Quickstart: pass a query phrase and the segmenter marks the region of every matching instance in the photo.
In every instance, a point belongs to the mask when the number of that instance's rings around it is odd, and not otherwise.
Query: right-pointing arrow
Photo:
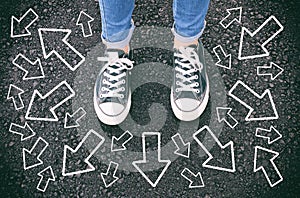
[[[119,178],[114,175],[116,174],[119,164],[111,161],[107,170],[106,173],[101,173],[101,176],[105,186],[107,188],[114,184]]]
[[[19,88],[16,86],[12,84],[10,84],[8,93],[7,98],[8,100],[12,99],[14,106],[16,110],[20,110],[20,109],[24,108],[24,104],[22,99],[21,96],[24,92],[21,88]]]
[[[257,75],[262,76],[270,76],[271,78],[271,80],[275,80],[279,75],[283,73],[284,69],[283,69],[274,63],[272,62],[271,61],[270,66],[258,66],[257,69]]]
[[[253,171],[256,172],[260,170],[262,170],[270,186],[273,187],[280,183],[282,180],[283,182],[283,178],[275,163],[274,164],[274,160],[278,157],[279,153],[259,146],[256,146],[255,148],[254,163],[254,167]]]
[[[173,141],[177,148],[177,149],[174,153],[180,156],[187,158],[189,158],[190,150],[190,144],[189,142],[187,143],[184,142],[180,134],[179,133],[175,134],[175,135],[171,137]]]
[[[235,8],[227,9],[227,13],[228,13],[226,17],[220,21],[220,23],[225,29],[229,27],[232,23],[236,21],[236,22],[241,23],[242,9],[242,7],[239,7]]]
[[[268,144],[271,144],[275,142],[281,138],[282,136],[272,125],[268,131],[268,129],[258,128],[256,130],[255,136],[258,137],[263,138],[268,140]]]
[[[221,45],[219,45],[215,47],[214,46],[213,50],[218,59],[218,62],[216,64],[217,66],[227,69],[231,69],[231,54],[229,54],[227,55],[224,51]]]
[[[28,139],[34,136],[35,136],[36,133],[33,131],[27,122],[26,121],[24,126],[18,125],[14,123],[11,123],[9,130],[10,132],[21,136],[21,141],[27,140]]]
[[[189,187],[190,188],[198,188],[203,187],[205,186],[203,180],[201,173],[199,171],[196,175],[187,168],[185,168],[181,173],[182,177],[183,177],[190,182]]]
[[[193,134],[193,137],[209,157],[208,158],[202,165],[204,167],[218,170],[230,172],[234,172],[236,171],[235,164],[235,158],[234,153],[233,142],[231,141],[224,145],[222,145],[218,139],[210,129],[208,126],[203,127]],[[227,160],[232,162],[231,163],[231,167],[227,167],[227,168],[219,166],[209,164],[213,161],[215,162],[212,164],[221,163],[205,148],[209,147],[208,144],[210,144],[214,141],[217,144],[220,150],[225,151],[219,154],[222,155],[226,157],[229,156],[232,158]],[[205,136],[210,136],[210,140],[208,141],[203,142],[200,140],[202,135],[202,133],[204,133],[209,134]]]
[[[220,122],[224,121],[229,127],[233,129],[238,123],[237,121],[230,113],[232,110],[232,108],[224,107],[218,107],[216,108],[217,112],[218,121]]]
[[[146,180],[152,187],[156,187],[171,163],[171,161],[169,160],[162,160],[161,157],[161,134],[157,132],[144,132],[142,135],[143,156],[142,160],[132,162],[133,165]],[[155,135],[157,139],[157,154],[155,157],[148,155],[147,154],[146,147],[148,139],[150,139],[151,140]],[[163,164],[163,169],[158,176],[158,177],[150,179],[149,175],[147,175],[147,169],[158,166],[156,165],[159,164]],[[150,158],[151,160],[148,159]]]
[[[114,135],[112,138],[111,147],[111,152],[121,151],[126,150],[126,146],[125,146],[133,137],[133,136],[128,130],[126,131],[118,138],[117,139]]]

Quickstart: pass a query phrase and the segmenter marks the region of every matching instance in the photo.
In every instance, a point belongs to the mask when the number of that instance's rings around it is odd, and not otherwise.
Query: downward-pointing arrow
[[[189,158],[190,150],[190,144],[189,142],[187,143],[184,142],[180,134],[179,133],[175,134],[175,135],[171,137],[173,141],[177,148],[177,150],[173,152],[177,155],[187,158]]]
[[[55,181],[55,177],[51,166],[49,166],[37,174],[40,178],[41,177],[37,186],[37,189],[40,191],[45,192],[47,188],[50,181]]]
[[[11,37],[14,38],[27,36],[31,35],[31,32],[27,29],[38,19],[38,15],[34,12],[34,10],[30,8],[20,19],[15,18],[17,17],[12,16],[11,21]],[[22,32],[26,31],[25,32],[25,33]]]
[[[133,137],[133,136],[129,131],[125,131],[119,138],[116,138],[114,135],[112,138],[111,148],[111,152],[126,150],[126,148],[125,144],[127,144]]]
[[[225,29],[229,27],[232,23],[236,21],[236,22],[241,23],[242,9],[242,7],[239,7],[235,8],[227,9],[227,11],[228,15],[223,19],[220,22],[220,23]]]
[[[35,136],[36,133],[33,131],[27,122],[26,121],[24,126],[18,125],[14,123],[11,123],[9,130],[10,132],[21,136],[21,141],[27,140],[28,139],[34,136]]]
[[[161,157],[161,134],[157,132],[144,132],[142,135],[143,156],[142,160],[132,162],[133,165],[146,180],[152,187],[156,187],[156,186],[160,180],[161,179],[171,163],[171,161],[169,160],[162,160]],[[147,155],[146,147],[148,139],[152,139],[153,136],[156,136],[157,140],[157,154],[158,155],[154,156]],[[157,166],[157,164],[164,164],[163,170],[160,172],[159,176],[152,181],[146,173],[146,172],[148,168]],[[151,160],[148,159],[150,158]]]
[[[229,54],[227,55],[224,51],[222,47],[222,46],[219,45],[215,47],[214,46],[213,50],[218,59],[218,62],[216,64],[217,66],[227,69],[231,69],[231,54]]]
[[[258,137],[263,138],[268,140],[268,144],[271,144],[275,142],[281,138],[282,136],[272,125],[268,131],[268,129],[258,128],[256,130],[255,136]]]
[[[218,121],[220,122],[224,121],[229,127],[233,129],[238,123],[237,121],[230,113],[232,110],[232,108],[224,107],[218,107],[216,108],[217,112]]]
[[[30,150],[23,148],[23,161],[24,169],[26,170],[40,165],[44,163],[43,162],[40,158],[40,157],[49,145],[43,138],[39,137],[33,146]]]
[[[10,84],[10,85],[7,97],[8,100],[12,99],[14,104],[14,106],[16,110],[20,110],[20,109],[24,108],[24,104],[22,99],[21,96],[24,92],[23,90],[14,85]]]
[[[111,161],[107,170],[106,173],[101,173],[101,176],[106,188],[110,187],[112,185],[116,182],[119,178],[114,175],[116,174],[119,164]]]
[[[69,176],[71,175],[85,173],[90,172],[95,170],[95,168],[89,161],[89,160],[100,147],[103,143],[104,142],[104,138],[96,132],[92,130],[90,130],[84,137],[75,149],[73,149],[67,145],[64,146],[63,166],[62,171],[62,175],[65,176]],[[73,167],[71,168],[75,170],[67,170],[67,168],[70,168],[67,163],[71,160],[75,160],[76,156],[74,156],[78,153],[84,153],[84,149],[88,146],[93,149],[91,151],[87,156],[84,156],[80,155],[80,159],[77,160],[78,161],[80,160],[81,164],[74,164],[79,167]],[[82,169],[82,165],[88,166],[86,167],[88,168]],[[71,157],[67,157],[67,153],[69,156]]]
[[[254,172],[256,172],[260,170],[262,170],[270,186],[273,187],[280,183],[282,180],[283,182],[283,178],[275,163],[274,164],[274,160],[278,157],[279,153],[259,146],[256,146],[255,148],[254,163]],[[263,156],[266,155],[268,156]]]
[[[230,172],[234,172],[236,171],[235,164],[234,150],[232,141],[229,142],[223,146],[218,139],[210,129],[208,126],[205,126],[203,127],[193,134],[193,137],[196,141],[201,147],[209,157],[202,165],[204,167],[218,170]],[[207,149],[209,143],[210,145],[212,141],[216,142],[220,150],[224,151],[224,154],[221,155],[227,156],[227,155],[231,156],[231,167],[229,168],[219,167],[221,166],[210,165],[209,162],[213,161],[214,159],[215,163],[219,163]],[[209,134],[205,136],[210,136],[210,140],[208,141],[202,142],[198,136],[201,136],[202,133],[207,133]]]
[[[238,80],[233,87],[229,90],[228,95],[235,99],[236,100],[244,106],[249,109],[249,111],[245,119],[247,121],[270,120],[278,119],[278,115],[270,90],[266,89],[262,95],[258,94],[249,87],[244,83],[242,81]],[[258,113],[262,110],[259,107],[255,106],[258,103],[253,103],[258,99],[261,101],[266,100],[266,96],[268,98],[268,102],[264,102],[264,105],[268,105],[267,109],[272,109],[272,114],[274,115],[267,116],[263,116]],[[245,94],[249,95],[249,92],[251,95],[246,98],[245,99]],[[247,104],[246,100],[252,103],[251,105]]]
[[[258,66],[257,69],[257,75],[262,76],[270,76],[271,78],[271,80],[275,80],[279,75],[283,73],[284,70],[280,67],[274,63],[272,62],[271,61],[270,66]]]
[[[94,18],[93,18],[87,14],[83,11],[81,11],[77,20],[76,25],[77,25],[81,26],[83,35],[84,37],[88,37],[92,36],[91,24],[90,24],[93,20],[94,22]]]
[[[259,28],[252,33],[247,28],[243,27],[241,33],[241,37],[239,49],[238,59],[241,60],[250,59],[269,56],[269,52],[266,48],[265,46],[274,38],[281,32],[282,32],[284,28],[281,24],[276,18],[275,16],[270,16]],[[249,39],[248,44],[250,44],[251,45],[246,45],[245,39]],[[274,27],[277,29],[273,31]],[[267,39],[262,39],[265,38]],[[250,52],[251,54],[248,53]],[[257,54],[252,54],[255,53]]]
[[[52,121],[58,121],[58,118],[55,112],[56,109],[71,98],[75,96],[75,92],[74,91],[71,87],[66,81],[63,81],[60,83],[50,91],[47,94],[43,95],[37,90],[34,90],[28,109],[26,113],[25,118],[28,120]],[[41,103],[45,103],[46,105],[44,109],[46,110],[44,112],[41,108]],[[53,102],[48,102],[51,100]]]
[[[23,79],[23,80],[38,79],[43,78],[45,77],[42,65],[40,59],[38,58],[33,62],[28,59],[23,55],[22,54],[18,54],[12,63],[17,67],[26,73],[24,74]]]
[[[80,126],[78,122],[83,118],[86,114],[85,110],[81,107],[77,110],[71,115],[68,113],[66,113],[65,117],[64,128],[73,128],[78,127]]]
[[[67,40],[71,33],[71,29],[61,29],[43,28],[38,29],[41,44],[44,58],[47,59],[52,55],[55,54],[70,70],[74,71],[85,61],[85,57],[78,52],[73,46],[69,44]]]
[[[187,168],[185,168],[181,173],[182,177],[183,177],[190,182],[189,187],[190,188],[198,188],[203,187],[205,186],[203,180],[201,173],[199,172],[196,174],[195,174]]]

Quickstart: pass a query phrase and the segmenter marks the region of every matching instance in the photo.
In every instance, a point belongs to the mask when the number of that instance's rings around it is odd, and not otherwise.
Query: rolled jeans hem
[[[181,36],[180,34],[176,32],[175,25],[175,23],[174,23],[172,28],[171,30],[176,40],[183,43],[189,43],[195,41],[193,40],[198,40],[201,36],[202,35],[206,25],[206,21],[204,21],[204,25],[200,32],[194,36],[190,37]]]

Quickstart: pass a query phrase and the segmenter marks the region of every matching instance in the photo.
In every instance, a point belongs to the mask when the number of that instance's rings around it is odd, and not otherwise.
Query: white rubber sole
[[[173,96],[173,88],[171,88],[171,95],[170,97],[171,101],[171,105],[174,115],[179,119],[183,121],[192,121],[196,119],[201,116],[201,115],[204,111],[205,110],[209,100],[209,81],[207,81],[207,87],[206,91],[205,96],[202,102],[197,109],[196,109],[192,111],[183,111],[176,106]]]

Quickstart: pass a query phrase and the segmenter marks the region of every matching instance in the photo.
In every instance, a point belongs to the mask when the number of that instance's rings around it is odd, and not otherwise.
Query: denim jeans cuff
[[[189,43],[195,40],[198,40],[201,36],[204,30],[206,25],[206,21],[204,21],[204,25],[200,32],[194,36],[190,37],[186,37],[182,36],[178,33],[176,31],[175,27],[175,23],[174,23],[172,28],[171,30],[176,40],[178,40],[180,42],[185,43]]]
[[[127,36],[124,40],[116,42],[110,42],[104,39],[102,35],[101,36],[102,41],[106,46],[107,48],[116,49],[121,49],[127,46],[128,45],[129,45],[133,32],[135,28],[135,26],[133,20],[131,22],[131,28],[130,28]]]

